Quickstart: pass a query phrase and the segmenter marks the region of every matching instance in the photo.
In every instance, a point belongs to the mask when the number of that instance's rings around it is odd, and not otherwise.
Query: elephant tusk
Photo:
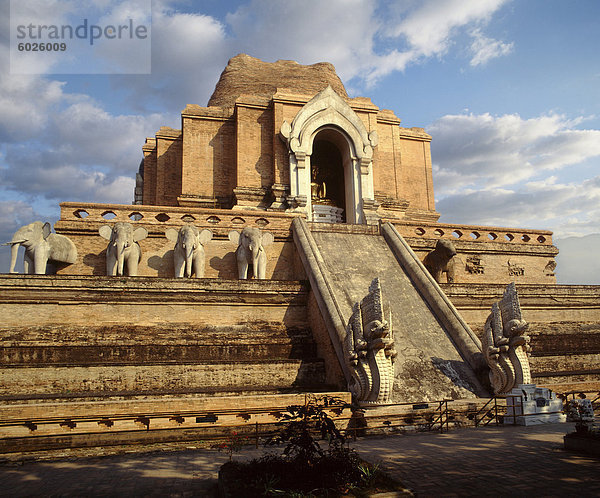
[[[27,241],[25,240],[19,240],[15,241],[12,241],[1,244],[6,246],[11,245],[11,246],[17,244],[22,244]]]

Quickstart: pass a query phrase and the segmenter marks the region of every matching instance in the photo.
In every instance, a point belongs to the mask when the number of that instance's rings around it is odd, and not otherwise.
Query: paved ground
[[[600,496],[600,459],[562,451],[562,437],[571,427],[570,423],[540,426],[451,430],[447,435],[433,433],[389,436],[359,440],[355,446],[366,459],[379,462],[418,496]],[[0,496],[214,496],[218,467],[229,458],[216,450],[187,448],[176,452],[161,452],[32,462],[6,463],[0,467]],[[249,449],[234,458],[255,457],[256,450]]]
[[[572,424],[535,425],[527,428],[516,426],[454,430],[444,434],[420,434],[406,437],[396,436],[383,439],[367,439],[359,445],[361,455],[369,461],[381,461],[385,469],[401,481],[418,496],[540,496],[583,497],[600,496],[600,458],[583,456],[563,450],[563,437],[566,432],[574,430]]]

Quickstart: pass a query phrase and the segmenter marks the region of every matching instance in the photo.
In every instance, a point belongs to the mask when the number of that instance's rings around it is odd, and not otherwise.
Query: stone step
[[[3,319],[2,327],[35,327],[40,324],[57,326],[122,326],[125,331],[133,324],[140,326],[151,326],[159,324],[166,326],[186,323],[192,327],[204,328],[207,324],[234,325],[260,320],[270,323],[280,323],[288,327],[306,327],[307,282],[264,280],[181,279],[149,277],[114,277],[59,275],[12,275],[0,275],[0,315]]]
[[[99,325],[87,325],[49,324],[41,326],[26,326],[0,327],[0,345],[5,346],[25,346],[100,345],[148,344],[149,341],[158,343],[197,344],[205,344],[258,343],[271,340],[312,341],[312,335],[310,329],[303,327],[286,326],[280,322],[268,322],[258,319],[237,324],[218,326],[181,324],[175,323],[142,326],[125,324]]]
[[[296,389],[301,391],[325,384],[325,369],[322,359],[269,359],[250,361],[205,361],[201,363],[163,364],[159,363],[148,363],[141,365],[108,365],[28,367],[2,368],[0,372],[1,377],[0,396],[14,399],[15,397],[79,395],[91,394],[95,396],[123,394],[140,394],[156,392],[210,392],[227,391]]]
[[[532,373],[533,383],[546,386],[558,392],[557,386],[576,383],[585,383],[591,385],[596,385],[600,390],[600,369],[595,370],[581,371],[577,370],[573,371],[566,370],[562,371],[537,373]]]
[[[547,324],[535,324],[530,325],[530,333],[532,350],[532,354],[537,355],[550,355],[552,354],[561,355],[596,353],[600,353],[600,323],[578,322],[555,322]]]
[[[351,403],[350,394],[346,392],[327,392],[323,393],[307,393],[224,396],[205,397],[201,396],[171,397],[167,396],[142,399],[87,402],[17,404],[0,406],[0,453],[32,451],[48,449],[133,444],[157,442],[193,440],[220,437],[233,431],[243,434],[253,434],[259,425],[261,431],[276,425],[289,405],[302,405],[312,397],[334,397],[346,404]],[[332,417],[349,418],[349,407],[331,412]]]
[[[281,324],[256,321],[237,325],[196,327],[188,325],[122,326],[49,326],[0,328],[0,366],[87,365],[137,364],[149,362],[160,363],[174,363],[212,361],[248,361],[256,359],[307,359],[316,356],[316,346],[310,329],[295,327],[287,327]]]
[[[316,345],[311,342],[295,342],[282,339],[261,342],[254,344],[167,344],[125,345],[97,346],[22,346],[0,347],[0,367],[29,366],[49,366],[130,365],[151,363],[192,364],[223,361],[244,361],[274,359],[310,359],[316,357]]]
[[[600,353],[560,355],[541,355],[533,353],[529,359],[531,372],[537,375],[545,375],[552,374],[556,372],[597,372],[600,368]]]
[[[538,383],[539,387],[548,387],[558,394],[579,393],[586,393],[590,399],[593,399],[600,395],[600,377],[595,380],[588,381],[572,382],[567,381],[563,382],[555,382],[552,386],[542,383]]]

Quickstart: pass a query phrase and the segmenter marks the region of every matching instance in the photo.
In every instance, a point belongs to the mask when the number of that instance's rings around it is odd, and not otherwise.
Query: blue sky
[[[58,62],[46,58],[36,67],[47,74],[11,74],[7,58],[10,39],[8,0],[0,0],[0,239],[6,241],[17,227],[34,219],[57,220],[60,200],[131,203],[135,173],[141,158],[141,144],[162,125],[180,127],[180,111],[189,103],[205,105],[227,60],[241,51],[264,60],[293,59],[303,64],[332,61],[351,96],[369,96],[378,107],[392,109],[406,127],[422,126],[431,134],[436,202],[443,222],[493,225],[554,230],[557,247],[566,239],[557,270],[561,283],[600,283],[600,266],[596,261],[600,243],[600,209],[600,2],[593,0],[306,0],[188,1],[160,0],[152,2],[152,72],[148,75],[73,75],[49,74]],[[30,4],[46,23],[60,20],[61,7],[86,4],[72,0],[18,0]],[[90,9],[120,9],[134,1],[89,0]],[[576,273],[574,261],[588,261],[585,272]],[[8,251],[0,254],[0,265],[5,266]],[[128,57],[132,54],[108,54],[106,58]]]

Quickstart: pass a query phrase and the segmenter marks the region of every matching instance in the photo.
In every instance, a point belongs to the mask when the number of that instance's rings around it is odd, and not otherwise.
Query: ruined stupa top
[[[286,60],[279,60],[273,63],[266,62],[245,54],[239,54],[229,60],[228,64],[222,73],[208,104],[210,106],[233,107],[236,99],[242,94],[247,94],[270,97],[276,93],[278,88],[286,88],[291,89],[296,93],[304,94],[312,96],[330,85],[341,97],[347,97],[346,91],[332,64],[323,62],[310,65],[302,65],[294,61]]]

